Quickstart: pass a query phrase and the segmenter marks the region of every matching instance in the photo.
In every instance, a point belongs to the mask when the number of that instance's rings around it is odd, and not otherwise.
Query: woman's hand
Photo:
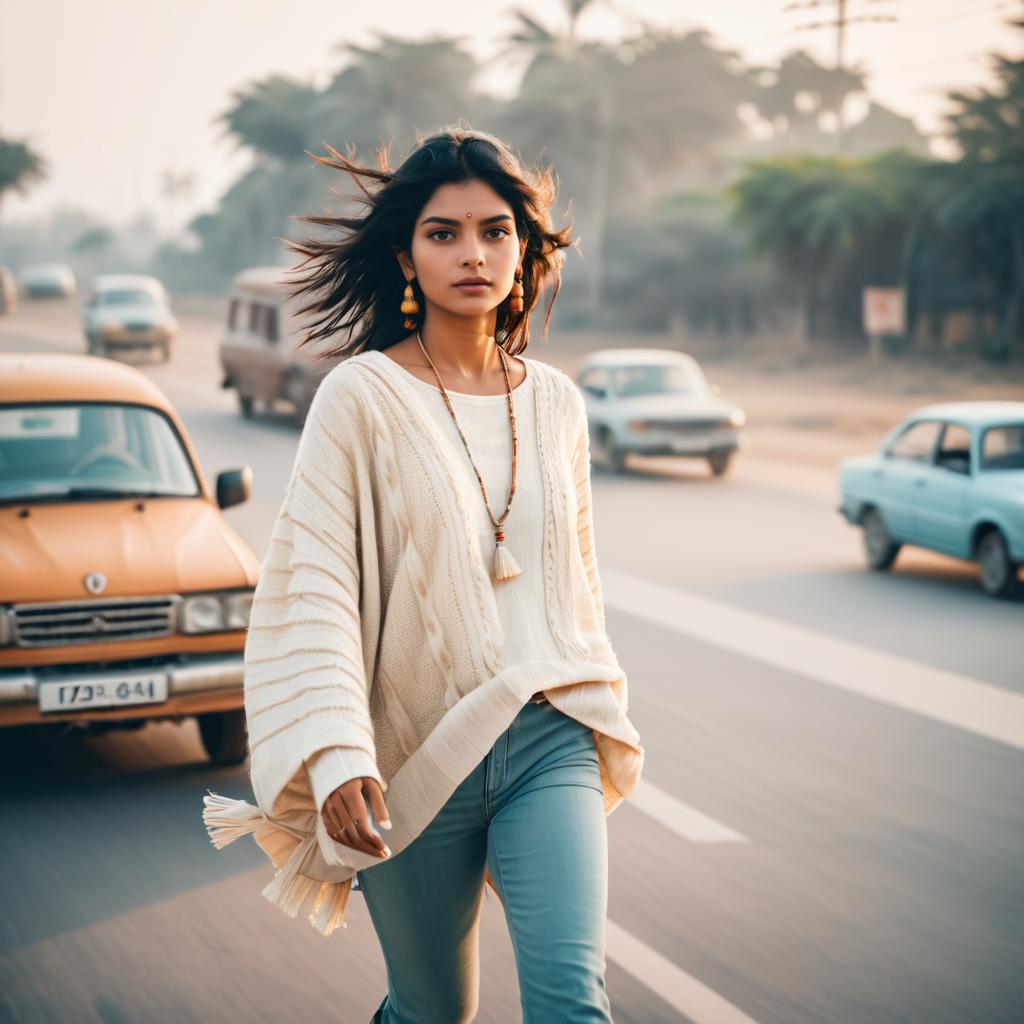
[[[377,855],[383,859],[389,856],[391,852],[381,837],[370,825],[368,805],[363,796],[365,790],[374,816],[383,829],[391,826],[380,783],[372,777],[358,777],[349,780],[334,790],[323,803],[322,815],[328,833],[334,840],[361,852]]]

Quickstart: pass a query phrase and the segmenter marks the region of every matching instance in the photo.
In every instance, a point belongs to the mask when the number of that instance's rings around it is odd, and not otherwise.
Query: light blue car
[[[974,401],[931,405],[917,410],[886,436],[875,454],[844,459],[840,465],[840,511],[850,524],[861,526],[867,564],[876,571],[890,568],[903,544],[910,544],[979,563],[983,588],[994,597],[1011,597],[1019,590],[1018,570],[1024,563],[1024,402]]]

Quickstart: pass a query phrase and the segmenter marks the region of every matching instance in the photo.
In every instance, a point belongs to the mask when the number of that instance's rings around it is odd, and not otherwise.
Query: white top
[[[545,614],[543,578],[544,495],[537,438],[536,410],[533,394],[533,374],[528,370],[525,380],[512,390],[518,440],[516,490],[509,513],[504,522],[505,546],[523,571],[518,577],[492,582],[505,635],[500,664],[501,669],[526,660],[556,660],[561,657]],[[491,511],[496,519],[501,516],[509,499],[512,444],[507,395],[472,395],[445,388],[486,489]],[[494,559],[495,535],[472,465],[439,388],[400,368],[427,395],[427,405],[450,442],[478,498],[473,509],[478,527],[478,544],[484,566],[490,567]]]

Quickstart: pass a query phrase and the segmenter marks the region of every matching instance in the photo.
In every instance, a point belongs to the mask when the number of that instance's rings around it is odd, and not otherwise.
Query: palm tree
[[[462,49],[460,41],[451,37],[409,41],[381,34],[374,46],[343,45],[339,48],[348,61],[322,94],[317,97],[308,113],[307,143],[310,149],[320,149],[324,140],[340,148],[387,146],[440,124],[473,119],[480,109],[481,99],[471,86],[477,69],[474,58]]]
[[[261,156],[285,163],[305,160],[304,152],[309,132],[307,120],[310,109],[318,94],[313,87],[279,75],[275,75],[263,81],[254,83],[247,88],[234,93],[232,106],[218,118],[238,145],[252,150]]]
[[[613,123],[610,77],[614,74],[615,58],[612,48],[578,39],[578,21],[595,0],[563,0],[565,31],[549,27],[522,10],[512,12],[518,24],[507,35],[501,56],[525,59],[526,65],[517,97],[499,114],[497,128],[534,157],[555,158],[563,196],[584,196],[583,241],[587,247],[585,272],[587,302],[591,309],[599,308],[602,297],[604,236],[610,175]],[[589,228],[593,242],[585,235]]]
[[[800,295],[801,319],[799,333],[806,343],[815,335],[817,303],[828,282],[836,280],[844,268],[843,263],[866,245],[872,232],[882,229],[890,219],[892,208],[877,186],[870,164],[859,164],[844,158],[807,157],[780,158],[752,163],[747,172],[733,187],[736,223],[746,230],[752,249],[769,257],[782,273],[790,277]]]
[[[10,192],[16,192],[23,195],[33,186],[44,180],[47,172],[46,162],[24,142],[4,139],[0,138],[0,206],[5,195]]]
[[[997,315],[1007,334],[1018,347],[1024,348],[1024,132],[1020,129],[1024,105],[1024,60],[996,54],[992,56],[997,83],[994,89],[980,89],[974,93],[952,92],[949,97],[957,107],[948,118],[953,136],[964,153],[960,185],[942,208],[942,218],[946,227],[971,239],[979,257],[976,265],[990,284],[997,301]],[[1017,29],[1024,29],[1024,19],[1011,22]]]

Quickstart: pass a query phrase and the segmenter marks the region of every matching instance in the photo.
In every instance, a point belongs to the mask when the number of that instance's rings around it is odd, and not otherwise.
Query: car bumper
[[[239,653],[176,657],[149,663],[143,668],[133,665],[124,669],[124,675],[163,673],[168,677],[167,700],[156,703],[124,704],[105,707],[71,709],[57,712],[41,712],[39,706],[39,686],[41,682],[52,683],[62,682],[85,683],[118,675],[117,662],[83,669],[39,670],[31,667],[0,670],[0,726],[72,720],[76,721],[178,717],[213,711],[233,710],[243,707],[243,653]]]
[[[112,336],[100,334],[99,339],[102,344],[109,348],[148,348],[166,343],[173,338],[168,332],[149,332],[134,337],[130,336]]]
[[[735,433],[719,431],[690,437],[684,435],[672,437],[660,436],[653,438],[634,433],[625,434],[619,444],[622,449],[641,455],[658,456],[666,455],[707,456],[714,453],[735,451],[742,447],[742,438]]]

